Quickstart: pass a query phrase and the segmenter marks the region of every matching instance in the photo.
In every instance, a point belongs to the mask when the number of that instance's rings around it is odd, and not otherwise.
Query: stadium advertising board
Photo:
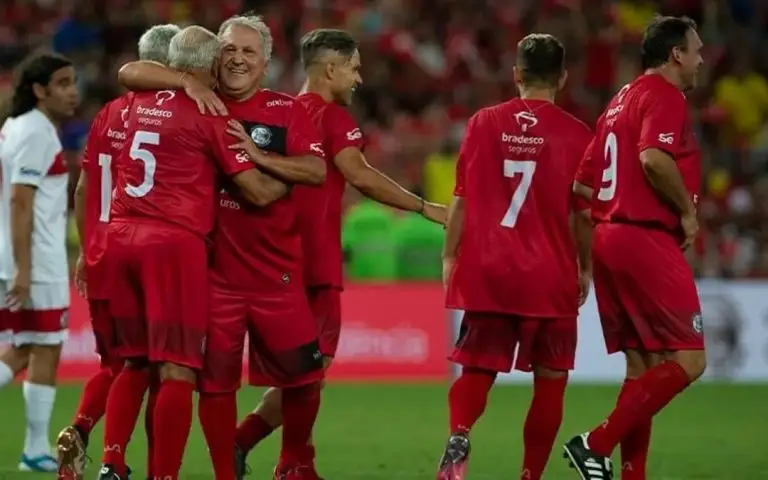
[[[448,314],[443,307],[443,295],[441,287],[431,284],[407,285],[349,285],[342,296],[343,326],[337,357],[330,374],[332,379],[343,381],[413,381],[446,379],[450,374],[450,366],[445,359],[452,338]],[[72,288],[72,304],[69,317],[70,336],[64,347],[59,378],[72,381],[84,380],[98,368],[98,360],[94,353],[94,339],[89,327],[87,304]]]
[[[705,280],[698,283],[708,356],[707,379],[717,381],[752,382],[768,382],[768,281],[727,281]],[[624,375],[624,361],[621,355],[606,356],[594,295],[592,294],[580,311],[576,368],[571,377],[573,381],[594,382],[616,382],[622,380]],[[528,377],[518,372],[499,377],[502,382],[528,381]],[[455,316],[457,326],[461,315],[458,311]]]

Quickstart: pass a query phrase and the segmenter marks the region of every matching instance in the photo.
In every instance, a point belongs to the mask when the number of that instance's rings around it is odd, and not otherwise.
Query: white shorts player
[[[17,346],[26,345],[58,345],[66,339],[69,302],[69,277],[66,248],[66,234],[68,195],[68,170],[62,154],[62,148],[56,129],[49,119],[37,108],[8,120],[0,131],[0,159],[2,167],[0,194],[0,341],[10,342]],[[31,246],[32,252],[32,282],[29,301],[18,312],[6,309],[5,296],[16,275],[11,234],[10,209],[12,186],[18,184],[34,186],[37,190],[34,199],[34,221]]]

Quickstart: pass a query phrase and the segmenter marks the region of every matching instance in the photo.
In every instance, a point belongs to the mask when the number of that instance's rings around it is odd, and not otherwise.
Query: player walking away
[[[320,345],[326,367],[330,365],[337,348],[341,324],[342,259],[341,236],[342,198],[347,181],[368,197],[387,205],[421,214],[426,218],[439,223],[445,223],[445,206],[430,203],[406,190],[366,162],[362,152],[364,143],[362,131],[346,107],[351,104],[355,90],[362,82],[360,75],[361,62],[356,42],[347,31],[328,29],[318,29],[306,34],[301,41],[302,61],[308,77],[299,99],[306,108],[323,137],[323,147],[328,157],[328,171],[326,183],[320,188],[298,188],[294,192],[300,205],[305,278],[310,305],[321,332]],[[238,448],[245,455],[282,423],[279,389],[270,389],[265,394],[260,404],[238,427]]]
[[[229,189],[221,193],[218,225],[214,238],[211,317],[207,340],[206,361],[202,376],[199,414],[218,479],[227,479],[235,477],[233,460],[237,417],[235,394],[240,385],[244,335],[247,329],[250,340],[249,380],[251,384],[284,387],[283,413],[286,418],[280,462],[275,471],[275,479],[314,479],[313,452],[308,443],[319,406],[319,383],[323,377],[322,356],[319,351],[316,326],[304,290],[301,250],[295,199],[289,195],[264,208],[255,209],[243,204],[237,192]],[[289,184],[320,184],[326,179],[321,140],[303,106],[291,97],[259,88],[273,47],[269,29],[258,16],[235,16],[222,24],[219,34],[225,43],[220,63],[219,87],[226,100],[226,107],[241,123],[232,125],[231,133],[241,139],[237,146],[246,147],[261,169]],[[211,87],[194,84],[177,73],[152,64],[138,62],[121,70],[121,80],[131,70],[128,88],[192,87],[203,93]],[[214,109],[224,108],[214,103]]]
[[[516,369],[533,373],[533,398],[523,430],[524,456],[520,479],[541,479],[561,422],[568,372],[573,368],[576,348],[578,307],[584,299],[590,275],[588,235],[573,235],[570,218],[579,205],[572,191],[573,180],[583,153],[591,140],[590,129],[554,104],[555,93],[566,83],[565,51],[560,41],[551,35],[531,34],[519,42],[515,78],[521,97],[479,111],[470,119],[458,159],[456,186],[447,226],[447,237],[443,256],[448,308],[465,310],[460,335],[450,360],[462,366],[462,372],[449,390],[450,435],[436,476],[438,480],[464,480],[470,453],[470,432],[486,407],[488,394],[498,373]],[[580,293],[580,276],[584,283]]]
[[[86,382],[78,409],[71,425],[63,429],[57,440],[59,469],[58,480],[77,480],[82,478],[86,462],[86,450],[91,430],[104,414],[109,390],[115,378],[122,369],[123,360],[113,353],[114,329],[107,302],[108,294],[105,287],[110,272],[102,260],[106,244],[106,234],[110,211],[113,181],[116,176],[115,161],[124,147],[126,139],[126,121],[132,96],[131,92],[110,102],[102,108],[93,120],[86,144],[79,181],[75,193],[75,212],[81,245],[81,254],[77,262],[76,283],[81,295],[88,300],[97,352],[100,358],[100,371]],[[156,25],[147,30],[140,38],[138,44],[139,59],[168,64],[168,50],[171,39],[181,29],[175,25]],[[147,408],[146,429],[148,437],[148,451],[152,451],[151,416],[151,405]],[[148,476],[152,477],[151,455],[148,455]],[[155,396],[150,392],[150,403]]]
[[[645,467],[650,439],[652,417],[704,373],[706,363],[699,301],[691,269],[684,258],[683,250],[693,242],[698,229],[695,204],[700,182],[700,154],[692,133],[683,91],[695,87],[697,70],[702,63],[700,39],[694,22],[686,18],[660,17],[646,29],[641,48],[645,73],[619,91],[599,120],[593,148],[585,157],[578,184],[598,189],[593,201],[593,216],[597,224],[593,246],[595,290],[608,353],[624,351],[627,362],[626,379],[613,412],[591,432],[573,438],[565,446],[566,454],[583,479],[603,479],[612,477],[610,454],[621,442],[622,480],[646,479]]]
[[[23,388],[26,410],[27,426],[24,450],[18,468],[23,471],[56,472],[56,460],[51,454],[48,432],[56,391],[56,376],[62,342],[67,338],[67,319],[69,303],[69,273],[66,248],[67,197],[68,173],[57,131],[64,120],[73,115],[78,102],[74,68],[70,60],[54,54],[45,53],[28,58],[20,68],[20,77],[15,87],[10,116],[0,131],[0,158],[2,174],[0,217],[3,223],[0,233],[0,341],[9,341],[11,345],[0,353],[0,387],[8,385],[18,373],[26,369],[27,373]]]
[[[194,102],[181,92],[167,90],[134,95],[128,117],[127,140],[130,147],[124,150],[118,160],[119,169],[112,206],[104,260],[112,273],[108,290],[110,312],[116,323],[117,354],[129,361],[110,389],[107,405],[103,462],[100,478],[106,480],[126,478],[125,450],[135,425],[150,376],[148,365],[159,371],[160,383],[153,415],[153,473],[156,478],[177,480],[192,419],[192,398],[198,371],[202,366],[208,315],[208,245],[206,240],[214,225],[218,167],[237,185],[247,201],[260,205],[286,193],[285,186],[274,192],[244,152],[227,147],[232,143],[225,118],[201,118]],[[201,27],[193,26],[183,30],[173,37],[169,49],[169,64],[210,85],[215,83],[212,69],[221,47],[218,37]]]

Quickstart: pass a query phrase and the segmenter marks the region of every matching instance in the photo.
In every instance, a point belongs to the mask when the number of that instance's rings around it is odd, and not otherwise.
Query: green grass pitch
[[[447,433],[446,385],[359,385],[335,384],[326,390],[320,419],[315,431],[319,471],[330,480],[402,480],[431,479]],[[694,386],[659,416],[655,423],[648,479],[657,480],[711,479],[715,480],[768,479],[768,385],[703,384]],[[501,386],[494,390],[487,412],[473,433],[473,453],[469,479],[504,480],[518,478],[522,444],[521,427],[529,401],[530,388],[523,386]],[[564,424],[544,478],[559,480],[577,478],[560,457],[560,443],[569,435],[584,431],[600,420],[614,403],[617,387],[576,385],[569,389]],[[24,436],[24,415],[21,389],[15,385],[0,392],[0,479],[49,479],[53,476],[19,473],[15,471]],[[197,479],[212,478],[209,460],[200,428],[195,424],[186,452],[182,478]],[[251,454],[252,479],[268,479],[277,453],[279,435],[275,435]],[[77,403],[80,391],[75,385],[59,388],[51,435],[69,421]],[[128,451],[129,461],[137,472],[133,479],[142,479],[145,466],[145,444],[143,428],[139,426]],[[95,461],[85,478],[96,479],[102,431],[99,427],[94,433],[89,452]],[[239,398],[241,412],[246,412],[259,400],[260,390],[244,389]]]

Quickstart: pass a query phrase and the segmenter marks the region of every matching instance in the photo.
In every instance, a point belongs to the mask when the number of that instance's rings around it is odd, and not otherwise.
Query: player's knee
[[[15,375],[28,367],[31,347],[27,345],[23,346],[9,346],[0,353],[0,361],[7,365]]]
[[[164,363],[160,369],[160,381],[182,381],[190,383],[197,383],[197,375],[195,371],[188,367],[170,363]]]
[[[638,378],[644,374],[649,367],[646,361],[646,354],[643,353],[636,350],[625,350],[626,369],[625,378],[634,379]]]
[[[545,378],[555,380],[563,379],[568,377],[568,371],[564,370],[558,370],[547,367],[540,365],[533,365],[533,371],[534,377]]]
[[[268,408],[272,410],[281,410],[282,400],[282,390],[275,387],[271,387],[265,391],[262,397],[262,403]]]
[[[32,345],[29,351],[29,358],[27,370],[27,380],[32,383],[43,385],[55,385],[61,350],[61,344],[55,345]]]
[[[680,351],[672,352],[667,358],[679,364],[686,372],[691,383],[702,376],[706,369],[706,354],[704,350],[688,350],[686,351]]]
[[[323,368],[326,370],[332,365],[334,357],[326,355],[323,358]]]

